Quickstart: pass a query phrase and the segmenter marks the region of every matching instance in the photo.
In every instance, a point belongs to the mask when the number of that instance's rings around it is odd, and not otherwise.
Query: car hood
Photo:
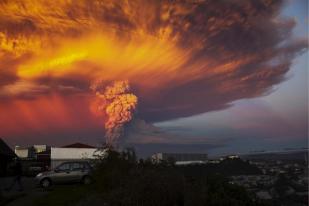
[[[44,171],[46,172],[41,172],[43,176],[50,175],[54,173],[54,171]]]

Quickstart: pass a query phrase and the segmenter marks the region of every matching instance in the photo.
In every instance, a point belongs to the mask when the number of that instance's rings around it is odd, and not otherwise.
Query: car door
[[[72,182],[74,178],[72,173],[71,168],[72,163],[66,162],[68,163],[63,163],[57,167],[54,171],[54,174],[52,180],[56,183],[67,183]]]
[[[72,171],[71,169],[72,177],[74,182],[78,182],[81,181],[81,180],[83,176],[85,171],[84,166],[82,162],[76,162],[72,163],[71,167]]]

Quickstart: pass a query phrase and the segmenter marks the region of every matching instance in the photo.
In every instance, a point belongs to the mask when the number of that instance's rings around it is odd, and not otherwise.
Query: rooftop
[[[62,148],[95,148],[95,147],[81,143],[77,142],[78,143],[74,143],[69,145],[62,146]]]

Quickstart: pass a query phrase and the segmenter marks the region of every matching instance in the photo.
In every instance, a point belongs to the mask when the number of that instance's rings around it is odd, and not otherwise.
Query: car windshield
[[[62,164],[55,169],[62,171],[69,170],[70,170],[70,164],[69,163],[66,163]]]

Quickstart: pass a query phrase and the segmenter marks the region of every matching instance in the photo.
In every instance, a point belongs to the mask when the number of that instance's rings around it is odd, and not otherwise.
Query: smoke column
[[[102,82],[98,81],[91,84],[91,89],[95,92],[96,96],[97,111],[102,112],[106,114],[108,118],[105,124],[106,134],[105,133],[106,144],[110,146],[116,146],[119,140],[124,134],[124,125],[132,120],[138,101],[138,97],[131,93],[130,92],[130,87],[128,81],[118,81],[114,82],[111,86],[108,86],[104,89],[102,89]]]

